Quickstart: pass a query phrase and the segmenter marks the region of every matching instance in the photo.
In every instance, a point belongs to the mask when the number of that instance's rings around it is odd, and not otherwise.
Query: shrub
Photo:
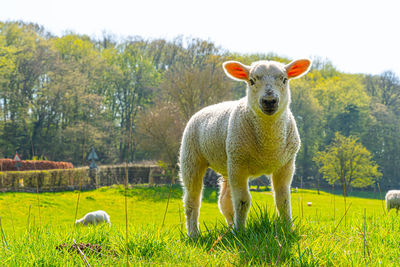
[[[52,170],[30,171],[20,171],[0,172],[0,189],[16,191],[36,191],[37,187],[41,191],[55,191],[73,189],[79,188],[81,182],[84,188],[91,185],[91,180],[88,174],[88,168],[76,168],[74,169],[60,169]]]
[[[33,160],[22,160],[21,162],[20,160],[21,166],[19,169],[20,171],[37,170],[63,169],[70,169],[74,168],[73,164],[69,162],[57,162],[53,161]],[[14,166],[17,162],[11,159],[0,159],[0,171],[17,171],[17,168]]]

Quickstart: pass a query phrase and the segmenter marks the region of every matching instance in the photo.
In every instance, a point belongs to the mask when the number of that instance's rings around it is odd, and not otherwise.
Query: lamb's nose
[[[276,107],[277,103],[278,103],[278,99],[274,97],[266,97],[262,98],[261,102],[263,107],[270,109]]]

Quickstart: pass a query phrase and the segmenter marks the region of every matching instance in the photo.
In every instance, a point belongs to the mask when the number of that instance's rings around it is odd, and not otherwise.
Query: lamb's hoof
[[[188,234],[188,238],[191,240],[197,240],[199,238],[200,234],[198,230],[196,231],[192,231],[192,232]]]

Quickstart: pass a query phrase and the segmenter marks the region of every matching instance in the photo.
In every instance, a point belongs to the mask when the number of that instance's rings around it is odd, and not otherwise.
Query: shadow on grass
[[[158,186],[139,186],[137,185],[127,190],[127,197],[138,197],[139,200],[145,200],[158,202],[160,201],[162,202],[169,198],[168,197],[170,189],[170,185]],[[202,201],[209,203],[217,203],[218,199],[218,189],[214,188],[204,188],[203,193],[203,197]],[[183,190],[181,186],[176,184],[172,186],[170,199],[182,199],[183,194]],[[123,186],[119,186],[117,190],[120,194],[125,195],[125,190]]]
[[[205,247],[209,254],[221,252],[221,250],[230,252],[233,256],[230,263],[235,266],[250,265],[250,266],[269,265],[281,265],[283,262],[297,265],[302,263],[295,260],[294,254],[301,238],[299,229],[293,229],[292,224],[278,217],[274,217],[268,213],[266,208],[255,206],[256,211],[252,213],[247,222],[247,228],[243,231],[236,231],[226,226],[216,225],[212,228],[206,225],[206,229],[197,240],[187,240],[194,245],[199,245]]]

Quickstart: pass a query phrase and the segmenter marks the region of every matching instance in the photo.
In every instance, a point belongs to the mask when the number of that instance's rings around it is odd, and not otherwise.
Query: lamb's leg
[[[247,173],[243,170],[238,169],[234,170],[230,169],[229,172],[229,183],[231,191],[232,201],[233,206],[234,210],[234,224],[236,230],[244,229],[246,225],[246,220],[251,203],[251,196],[249,192],[248,183],[248,177]]]
[[[226,221],[228,225],[232,225],[233,223],[234,214],[230,187],[226,179],[224,177],[223,180],[220,184],[220,191],[218,205],[219,203],[219,208],[221,212],[225,217]]]
[[[291,212],[290,191],[290,187],[295,167],[293,159],[284,166],[279,169],[273,173],[272,178],[272,185],[275,202],[276,207],[278,214],[282,217],[290,220],[292,219]]]
[[[181,177],[185,191],[183,200],[184,202],[187,230],[188,236],[193,238],[198,236],[199,232],[198,227],[198,220],[201,203],[203,183],[203,177],[207,168],[206,162],[199,159],[195,157],[188,157],[181,161],[180,165]]]

